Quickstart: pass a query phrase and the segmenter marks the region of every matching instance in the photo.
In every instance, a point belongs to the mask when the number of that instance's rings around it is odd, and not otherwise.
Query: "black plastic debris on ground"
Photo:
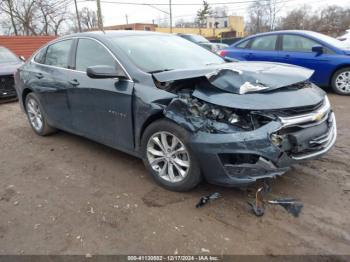
[[[298,217],[300,213],[302,208],[303,208],[303,204],[300,202],[299,202],[292,198],[288,198],[286,199],[282,199],[268,200],[268,202],[269,204],[278,205],[282,206],[287,212],[292,214],[294,217]]]
[[[272,191],[270,185],[266,182],[268,181],[263,181],[263,185],[257,189],[255,196],[255,201],[247,203],[251,206],[251,211],[257,216],[263,216],[265,212],[265,204],[275,205],[279,205],[283,207],[287,212],[291,214],[295,217],[298,217],[304,205],[299,201],[293,198],[286,198],[267,200],[264,199],[266,195]]]
[[[196,205],[196,209],[197,208],[203,207],[206,204],[213,201],[214,200],[220,197],[221,196],[220,193],[216,192],[213,193],[206,196],[201,197],[199,201]]]

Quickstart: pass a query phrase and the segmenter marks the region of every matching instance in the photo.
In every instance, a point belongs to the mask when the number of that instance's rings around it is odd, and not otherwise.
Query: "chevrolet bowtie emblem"
[[[324,116],[324,112],[320,112],[318,113],[314,116],[314,120],[317,121],[323,120],[322,119]]]

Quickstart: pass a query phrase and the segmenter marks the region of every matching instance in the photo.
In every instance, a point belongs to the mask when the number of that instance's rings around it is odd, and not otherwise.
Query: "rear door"
[[[79,38],[76,46],[75,63],[75,70],[71,72],[69,80],[74,86],[69,93],[69,97],[72,113],[74,129],[80,134],[100,142],[117,148],[129,150],[133,148],[132,105],[133,82],[129,79],[93,79],[87,76],[86,69],[91,66],[102,65],[115,67],[117,69],[122,67],[111,52],[100,42],[91,38]]]
[[[275,35],[269,35],[259,36],[254,38],[249,42],[247,47],[244,51],[244,55],[243,56],[245,60],[250,61],[275,61],[275,60],[278,56],[278,54],[276,50],[277,44],[278,34],[273,34]]]
[[[40,96],[40,100],[43,105],[51,125],[59,128],[71,130],[71,116],[68,101],[67,93],[70,86],[67,79],[67,74],[69,70],[73,40],[71,39],[67,39],[52,44],[42,51],[34,58],[34,62],[30,67],[31,80],[29,85]]]
[[[328,83],[328,79],[333,69],[332,60],[335,59],[332,51],[326,47],[323,46],[324,52],[320,53],[312,52],[312,46],[321,46],[323,45],[314,40],[300,35],[290,34],[283,34],[279,61],[283,63],[287,63],[296,65],[304,67],[315,70],[315,72],[312,77],[311,80],[316,83],[322,85]]]

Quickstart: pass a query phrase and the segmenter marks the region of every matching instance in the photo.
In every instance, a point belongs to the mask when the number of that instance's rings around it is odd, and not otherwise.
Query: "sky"
[[[125,24],[127,15],[129,24],[138,22],[149,23],[161,21],[168,20],[169,15],[156,9],[157,8],[169,13],[169,0],[101,0],[102,4],[102,12],[105,26],[121,24]],[[285,14],[291,10],[297,8],[306,4],[311,6],[314,11],[330,5],[338,5],[344,7],[350,7],[350,0],[307,0],[278,0],[281,10],[280,15]],[[172,6],[173,19],[174,23],[178,19],[183,19],[186,21],[193,21],[193,20],[198,9],[201,8],[202,0],[172,0],[173,5]],[[247,17],[247,8],[251,3],[252,0],[206,0],[212,7],[221,6],[225,3],[229,10],[229,14]],[[86,1],[82,0],[78,0],[78,8],[88,7],[95,10],[96,8],[96,2],[93,0]],[[153,7],[142,5],[119,4],[111,3],[109,2],[121,2],[126,3],[130,2],[134,3],[161,4],[165,5],[156,5]],[[72,11],[74,11],[74,5],[71,4]],[[188,4],[186,5],[175,5],[177,4]],[[195,5],[187,5],[189,4],[197,4]]]

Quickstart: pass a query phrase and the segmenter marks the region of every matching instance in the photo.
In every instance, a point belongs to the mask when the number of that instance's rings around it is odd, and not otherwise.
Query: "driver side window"
[[[312,40],[301,36],[295,35],[283,35],[283,42],[282,49],[283,51],[300,52],[312,52],[312,47],[315,46],[320,45],[320,44]]]
[[[100,44],[94,40],[81,38],[83,39],[79,39],[77,48],[76,57],[76,70],[85,72],[88,67],[100,65],[116,67],[116,63],[114,59],[110,53]]]

